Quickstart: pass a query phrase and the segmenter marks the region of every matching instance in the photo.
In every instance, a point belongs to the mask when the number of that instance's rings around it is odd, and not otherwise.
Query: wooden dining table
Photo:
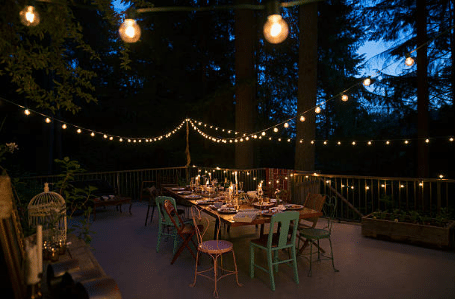
[[[216,233],[221,221],[222,223],[227,225],[230,227],[237,227],[251,225],[261,225],[261,229],[260,232],[262,237],[264,230],[264,224],[271,223],[271,216],[266,216],[261,213],[254,219],[250,222],[244,222],[236,221],[234,217],[237,214],[229,214],[221,213],[207,204],[198,204],[198,201],[206,199],[213,199],[200,194],[201,198],[191,198],[197,193],[188,193],[186,189],[174,187],[164,187],[164,192],[178,201],[188,202],[197,207],[209,215],[215,218],[214,238],[216,238]],[[300,214],[299,218],[302,219],[321,217],[324,213],[304,207],[301,209],[297,210]],[[250,210],[254,209],[254,206],[246,204],[241,204],[238,209],[239,213],[243,210]]]

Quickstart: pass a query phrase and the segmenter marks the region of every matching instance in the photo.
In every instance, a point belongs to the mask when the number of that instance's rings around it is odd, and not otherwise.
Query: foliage
[[[75,188],[71,183],[74,179],[76,174],[86,171],[81,168],[78,162],[67,157],[60,159],[55,159],[55,161],[64,171],[59,175],[60,179],[55,185],[58,191],[65,199],[69,216],[68,218],[72,219],[73,215],[78,211],[83,211],[83,217],[76,219],[77,221],[73,224],[71,229],[68,229],[68,233],[75,231],[78,233],[78,237],[83,240],[88,244],[92,241],[92,236],[95,232],[90,230],[91,223],[90,222],[90,217],[93,207],[93,197],[92,192],[98,188],[91,186],[89,186],[83,189],[81,188]]]

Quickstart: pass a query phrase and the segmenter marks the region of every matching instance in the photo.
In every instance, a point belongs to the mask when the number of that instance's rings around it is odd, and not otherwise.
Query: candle
[[[237,170],[235,173],[235,182],[237,186],[238,183],[237,174]]]
[[[41,273],[43,268],[42,261],[43,263],[43,252],[42,247],[43,243],[42,238],[42,225],[38,225],[37,228],[37,248],[38,268],[38,273]]]

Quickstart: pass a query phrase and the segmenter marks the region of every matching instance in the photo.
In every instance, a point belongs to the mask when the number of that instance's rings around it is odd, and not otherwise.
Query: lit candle
[[[43,266],[42,265],[43,251],[42,247],[43,243],[42,238],[42,225],[38,225],[37,228],[37,247],[38,269],[38,273],[41,273],[42,271]]]

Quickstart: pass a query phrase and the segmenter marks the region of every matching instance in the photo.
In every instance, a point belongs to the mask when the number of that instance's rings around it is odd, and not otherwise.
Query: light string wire
[[[62,127],[62,129],[67,130],[71,128],[71,127],[76,130],[76,133],[81,134],[84,132],[89,133],[91,137],[95,137],[97,135],[101,135],[105,139],[114,140],[115,137],[118,141],[123,142],[123,141],[135,143],[150,142],[155,142],[163,140],[164,138],[168,138],[179,131],[186,122],[186,119],[184,120],[172,130],[169,131],[163,134],[151,137],[131,137],[118,135],[87,128],[83,126],[77,125],[49,115],[40,112],[26,107],[4,98],[0,96],[0,100],[1,100],[16,106],[24,110],[24,112],[27,116],[33,114],[39,115],[44,118],[46,123],[52,123],[50,122],[59,123]]]

